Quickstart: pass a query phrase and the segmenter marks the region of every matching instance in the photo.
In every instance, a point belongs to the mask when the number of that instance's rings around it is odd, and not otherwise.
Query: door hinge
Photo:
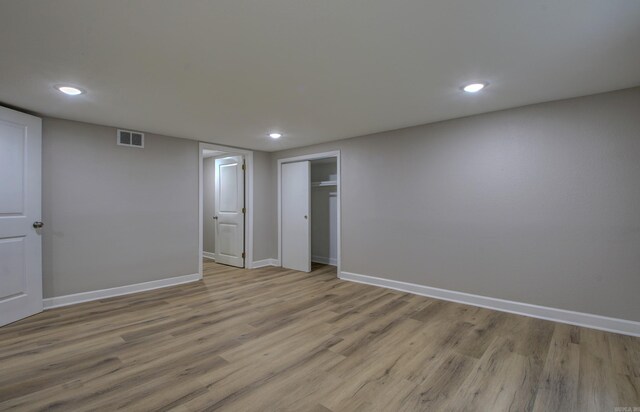
[[[246,170],[246,166],[244,162],[243,162],[242,166],[242,170],[245,171]]]
[[[244,260],[245,256],[245,252],[242,252],[242,257]]]
[[[242,213],[245,214],[246,212],[246,208],[243,207],[242,209]]]

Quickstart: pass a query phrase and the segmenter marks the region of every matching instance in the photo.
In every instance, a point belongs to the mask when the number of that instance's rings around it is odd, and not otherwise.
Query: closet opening
[[[311,177],[311,205],[310,209],[311,227],[311,262],[326,264],[333,266],[337,266],[337,158],[324,158],[310,161]]]
[[[340,152],[336,151],[301,156],[278,160],[278,253],[281,266],[286,268],[310,272],[312,262],[335,266],[339,275],[341,266],[340,205]]]

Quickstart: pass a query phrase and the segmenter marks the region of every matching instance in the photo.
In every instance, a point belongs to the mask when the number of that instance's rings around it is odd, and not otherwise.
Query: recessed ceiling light
[[[55,87],[58,91],[59,91],[65,94],[73,96],[82,94],[85,92],[84,91],[76,87],[71,86],[59,85]]]
[[[485,88],[488,84],[489,83],[471,83],[462,87],[462,90],[468,93],[475,93]]]
[[[270,137],[274,139],[277,139],[281,137],[283,135],[279,133],[270,133],[269,136]]]

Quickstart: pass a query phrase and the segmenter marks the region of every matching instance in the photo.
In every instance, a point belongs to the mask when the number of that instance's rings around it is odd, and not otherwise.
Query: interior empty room
[[[0,384],[0,411],[293,411],[297,412],[448,411],[640,411],[640,2],[634,0],[312,1],[21,0],[0,2]]]

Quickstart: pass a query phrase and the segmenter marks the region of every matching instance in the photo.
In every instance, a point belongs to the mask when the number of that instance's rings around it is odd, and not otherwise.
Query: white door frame
[[[203,149],[222,151],[230,155],[239,155],[243,156],[246,164],[245,177],[245,203],[247,211],[245,218],[244,240],[245,244],[245,268],[251,269],[253,264],[253,204],[253,172],[254,168],[253,161],[253,151],[208,143],[199,142],[199,207],[199,246],[198,253],[199,259],[198,266],[201,279],[203,275],[203,201],[204,197],[203,192]]]
[[[281,186],[282,182],[281,167],[283,163],[289,163],[299,161],[312,160],[316,160],[335,157],[337,165],[337,273],[340,274],[342,266],[341,259],[341,209],[341,171],[340,150],[327,152],[317,153],[281,159],[277,159],[277,196],[278,230],[278,256],[277,265],[281,267],[282,247],[282,227]]]

